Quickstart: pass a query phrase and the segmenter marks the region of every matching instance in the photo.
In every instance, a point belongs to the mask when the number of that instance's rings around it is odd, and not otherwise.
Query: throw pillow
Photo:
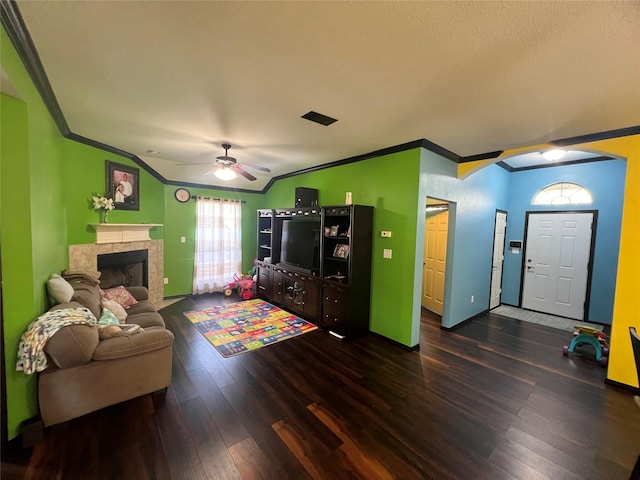
[[[128,315],[125,309],[118,303],[112,300],[102,299],[102,307],[111,311],[117,318],[120,324],[124,323]]]
[[[138,303],[136,299],[128,292],[124,286],[120,286],[108,289],[103,291],[103,299],[113,300],[119,304],[126,309],[132,305]]]
[[[70,302],[74,292],[72,285],[59,275],[56,274],[52,274],[47,281],[47,289],[50,297],[58,304]]]
[[[115,314],[110,311],[109,309],[105,308],[103,308],[101,316],[99,320],[98,321],[98,325],[105,325],[103,326],[112,325],[119,325],[119,321]]]

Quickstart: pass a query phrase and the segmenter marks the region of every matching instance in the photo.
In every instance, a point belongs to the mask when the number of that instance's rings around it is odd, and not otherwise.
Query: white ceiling
[[[186,166],[182,163],[211,162],[224,152],[220,144],[227,142],[233,146],[229,153],[243,163],[265,166],[276,176],[424,138],[462,157],[640,125],[640,2],[461,2],[265,2],[169,1],[121,2],[17,1],[18,6],[71,132],[136,155],[168,180],[207,185],[227,185],[213,176],[203,176],[209,165]],[[251,170],[259,180],[234,179],[228,186],[261,191],[271,176]],[[339,120],[328,128],[299,118],[311,109]]]

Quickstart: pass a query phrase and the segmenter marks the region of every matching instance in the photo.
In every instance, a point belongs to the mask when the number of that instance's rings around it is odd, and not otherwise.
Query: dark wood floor
[[[424,313],[420,351],[409,352],[373,334],[352,342],[341,342],[321,330],[230,359],[223,359],[181,313],[226,301],[220,295],[209,295],[185,300],[161,310],[168,326],[175,334],[173,381],[166,394],[138,398],[45,430],[45,439],[31,449],[11,448],[2,458],[2,479],[62,479],[381,479],[628,479],[640,451],[640,417],[630,392],[605,384],[605,369],[596,363],[590,350],[563,358],[561,349],[570,339],[570,333],[487,314],[450,332],[439,329],[439,317]]]

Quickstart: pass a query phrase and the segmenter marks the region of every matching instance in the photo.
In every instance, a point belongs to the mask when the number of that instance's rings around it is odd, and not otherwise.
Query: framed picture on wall
[[[114,199],[115,208],[121,210],[139,210],[139,197],[140,193],[139,186],[139,169],[106,160],[106,187],[107,197]]]

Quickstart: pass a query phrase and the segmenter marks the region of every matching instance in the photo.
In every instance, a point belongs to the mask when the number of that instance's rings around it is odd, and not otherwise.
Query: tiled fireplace
[[[98,255],[112,254],[113,253],[147,251],[146,271],[147,269],[149,296],[151,301],[157,304],[163,299],[163,240],[146,240],[140,241],[107,243],[85,244],[73,245],[69,246],[69,270],[73,271],[82,270],[89,270],[94,271],[98,270]]]

